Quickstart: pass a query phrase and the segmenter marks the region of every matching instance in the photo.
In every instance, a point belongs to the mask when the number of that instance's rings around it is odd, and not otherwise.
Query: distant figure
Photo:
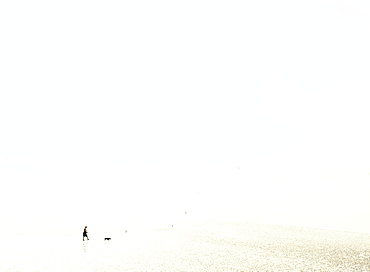
[[[87,226],[85,226],[83,233],[83,242],[86,236],[87,240],[89,240],[87,233],[88,233],[87,230]]]
[[[111,240],[111,238],[104,238],[104,240]]]
[[[125,233],[127,233],[127,230],[125,230]]]

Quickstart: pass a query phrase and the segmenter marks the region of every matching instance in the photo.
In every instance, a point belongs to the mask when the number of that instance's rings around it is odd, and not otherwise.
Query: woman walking
[[[87,226],[85,226],[83,233],[83,242],[85,237],[87,238],[88,241],[89,239],[87,233],[88,233],[87,230]]]

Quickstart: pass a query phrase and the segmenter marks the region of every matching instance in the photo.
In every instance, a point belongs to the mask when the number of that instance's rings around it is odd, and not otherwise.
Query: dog
[[[111,240],[111,238],[104,238],[104,240]]]

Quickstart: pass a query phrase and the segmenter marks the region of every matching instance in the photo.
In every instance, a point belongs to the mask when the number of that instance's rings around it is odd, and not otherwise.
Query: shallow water
[[[91,232],[89,241],[82,242],[81,235],[14,235],[1,237],[0,258],[0,271],[135,271],[316,271],[370,271],[370,234],[280,226],[212,221],[201,225],[163,229],[141,230],[115,233],[111,241],[104,241],[103,237],[95,237]]]

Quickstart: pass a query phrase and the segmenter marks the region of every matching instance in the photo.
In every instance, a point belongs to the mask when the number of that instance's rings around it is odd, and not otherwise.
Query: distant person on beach
[[[88,241],[89,239],[87,233],[88,233],[87,230],[87,226],[85,226],[83,233],[83,242],[85,237],[87,238]]]

